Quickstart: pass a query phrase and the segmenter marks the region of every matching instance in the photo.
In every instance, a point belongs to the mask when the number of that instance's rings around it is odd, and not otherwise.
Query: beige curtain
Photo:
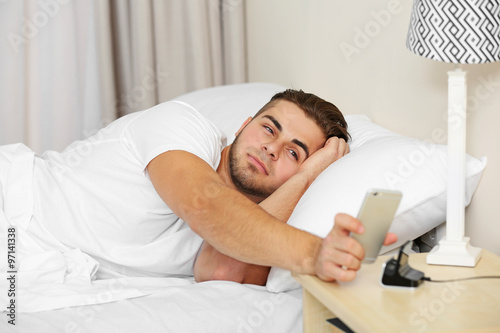
[[[186,92],[205,87],[246,81],[244,0],[18,0],[2,0],[0,4],[0,36],[5,37],[0,39],[0,144],[23,142],[39,153],[48,149],[60,150],[74,140],[87,137],[120,115],[147,108]]]
[[[146,108],[186,92],[210,86],[246,81],[246,70],[244,32],[244,7],[242,1],[197,0],[183,1],[166,1],[162,0],[144,1],[117,1],[111,1],[112,16],[111,23],[114,38],[115,65],[117,84],[117,106],[120,115]]]

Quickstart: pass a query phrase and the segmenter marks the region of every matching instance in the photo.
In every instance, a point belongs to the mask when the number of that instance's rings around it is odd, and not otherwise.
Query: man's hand
[[[350,236],[350,232],[361,234],[364,232],[364,228],[360,221],[349,215],[345,214],[337,214],[335,218],[335,222],[334,226],[322,243],[321,248],[316,263],[316,275],[323,280],[328,281],[338,280],[339,281],[351,281],[356,277],[356,272],[361,266],[361,262],[364,258],[365,252],[360,243]],[[397,242],[397,235],[388,232],[383,245],[389,245]]]
[[[300,167],[298,173],[306,173],[308,178],[312,184],[312,181],[323,171],[330,165],[342,157],[349,153],[349,146],[344,139],[336,137],[332,137],[327,140],[325,144],[322,148],[318,150],[308,157]]]

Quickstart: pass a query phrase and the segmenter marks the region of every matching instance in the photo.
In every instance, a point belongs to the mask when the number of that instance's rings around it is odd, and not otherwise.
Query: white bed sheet
[[[213,281],[201,283],[195,283],[190,279],[175,278],[172,285],[147,296],[102,304],[75,307],[32,313],[18,313],[15,328],[4,320],[0,320],[0,332],[146,332],[280,332],[287,333],[302,332],[302,297],[301,290],[295,290],[283,293],[270,293],[263,287],[247,285],[224,281]]]

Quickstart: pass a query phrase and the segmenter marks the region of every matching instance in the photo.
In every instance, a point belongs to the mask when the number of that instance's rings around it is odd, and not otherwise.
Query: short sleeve
[[[184,102],[171,101],[163,103],[144,111],[129,123],[122,133],[121,140],[138,160],[144,169],[152,159],[164,152],[174,150],[182,150],[193,154],[199,157],[216,169],[220,160],[220,155],[225,143],[225,138],[220,130],[192,107]]]

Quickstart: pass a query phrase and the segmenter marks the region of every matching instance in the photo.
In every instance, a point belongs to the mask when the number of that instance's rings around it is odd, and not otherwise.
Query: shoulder
[[[141,123],[149,127],[160,126],[164,128],[170,128],[174,127],[177,129],[182,128],[196,130],[209,133],[218,137],[224,137],[221,131],[215,125],[192,106],[185,102],[172,100],[173,101],[164,102],[144,111],[141,111],[139,116],[133,119],[130,123]]]
[[[160,154],[173,150],[182,150],[193,154],[201,158],[211,165],[216,167],[220,158],[220,153],[226,143],[225,137],[219,129],[190,105],[183,102],[169,101],[144,111],[142,111],[129,122],[124,129],[120,138],[123,145],[137,157],[143,166],[147,165],[151,160]]]

